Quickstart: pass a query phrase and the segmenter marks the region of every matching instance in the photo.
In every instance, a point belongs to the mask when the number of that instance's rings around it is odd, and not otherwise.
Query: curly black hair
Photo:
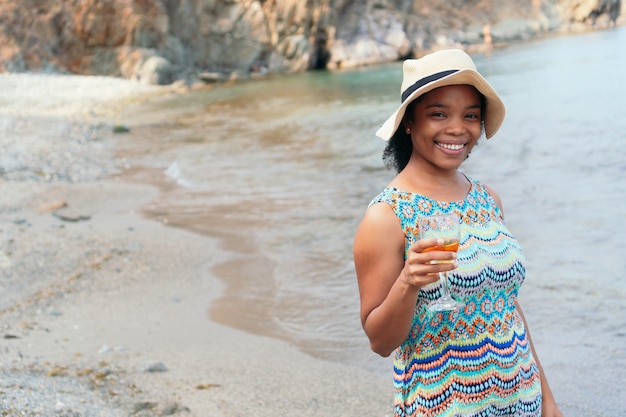
[[[411,122],[413,117],[415,105],[421,101],[428,92],[423,94],[407,105],[402,121],[400,125],[388,142],[383,152],[382,157],[383,161],[388,169],[395,168],[396,172],[400,172],[405,168],[409,161],[413,147],[410,134],[405,132],[404,126],[405,122]],[[484,95],[476,90],[478,92],[481,102],[482,131],[484,132],[484,117],[487,103]]]
[[[405,121],[410,121],[413,116],[415,105],[422,99],[423,95],[408,104],[408,105],[400,125],[388,142],[383,152],[382,157],[383,161],[388,169],[395,168],[398,173],[404,169],[408,163],[412,152],[413,147],[410,133],[406,133],[403,128]]]

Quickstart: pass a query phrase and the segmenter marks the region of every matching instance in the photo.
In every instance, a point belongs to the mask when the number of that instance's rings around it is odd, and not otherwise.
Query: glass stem
[[[448,276],[447,272],[440,272],[439,275],[440,275],[441,289],[441,298],[443,298],[447,299],[451,298],[450,295],[448,285]]]

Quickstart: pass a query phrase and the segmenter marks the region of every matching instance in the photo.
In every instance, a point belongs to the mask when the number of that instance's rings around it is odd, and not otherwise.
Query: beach
[[[129,181],[134,162],[116,152],[127,138],[118,124],[127,108],[166,94],[181,94],[168,87],[149,87],[125,80],[102,77],[18,74],[0,76],[0,228],[0,415],[21,416],[275,416],[382,416],[391,414],[392,380],[350,365],[313,358],[286,341],[242,331],[216,323],[209,318],[209,306],[223,292],[223,283],[214,275],[213,266],[226,256],[219,239],[186,231],[143,216],[141,212],[168,184],[166,175],[150,184]]]
[[[374,136],[376,126],[397,107],[401,63],[343,71],[320,71],[205,86],[149,86],[116,78],[34,74],[0,74],[0,416],[392,416],[393,385],[391,360],[372,353],[359,319],[359,294],[352,259],[352,238],[367,205],[393,177],[380,160],[385,143]],[[611,417],[624,415],[625,391],[621,388],[626,368],[626,284],[620,243],[626,238],[621,203],[626,196],[624,157],[615,149],[626,129],[620,105],[626,92],[623,80],[625,32],[623,28],[523,43],[474,57],[477,65],[507,104],[507,117],[495,139],[481,140],[463,166],[463,173],[493,187],[502,198],[507,226],[524,248],[526,277],[519,296],[536,351],[561,411],[568,417]]]

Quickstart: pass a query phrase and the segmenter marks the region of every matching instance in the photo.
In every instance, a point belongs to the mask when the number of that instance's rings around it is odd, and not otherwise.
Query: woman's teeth
[[[458,150],[462,149],[464,146],[464,144],[451,144],[437,143],[437,145],[446,149],[455,151]]]

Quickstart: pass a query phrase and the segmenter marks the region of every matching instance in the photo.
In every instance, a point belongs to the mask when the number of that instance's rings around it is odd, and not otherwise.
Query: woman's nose
[[[464,121],[462,117],[450,117],[448,125],[446,131],[450,134],[454,135],[458,135],[464,133],[466,128],[465,125]]]

